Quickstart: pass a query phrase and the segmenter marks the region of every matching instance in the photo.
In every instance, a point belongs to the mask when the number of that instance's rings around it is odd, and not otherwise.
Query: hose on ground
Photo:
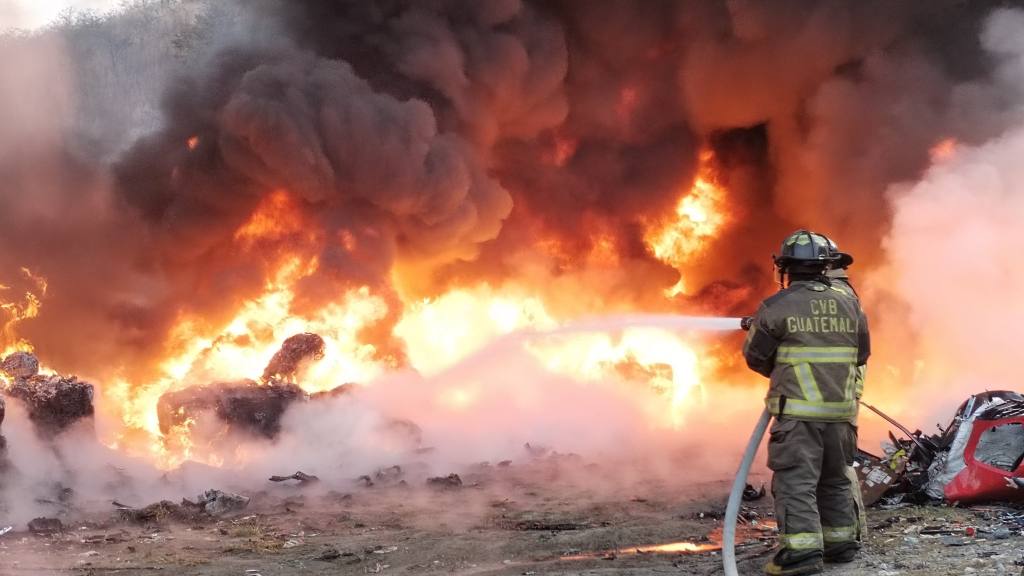
[[[770,421],[771,417],[767,409],[764,409],[753,431],[745,451],[730,494],[726,510],[723,529],[723,565],[725,576],[738,576],[735,554],[735,544],[736,522],[749,471]]]

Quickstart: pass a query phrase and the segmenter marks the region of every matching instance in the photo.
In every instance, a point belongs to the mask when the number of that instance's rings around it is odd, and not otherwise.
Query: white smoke
[[[890,189],[893,214],[892,229],[883,243],[888,254],[888,267],[873,279],[872,289],[902,299],[906,325],[895,317],[880,317],[880,345],[895,344],[899,339],[893,335],[906,330],[914,335],[917,345],[913,353],[904,344],[900,358],[888,351],[894,364],[903,364],[898,383],[886,391],[903,406],[908,421],[947,422],[955,409],[968,395],[986,390],[1022,388],[1019,337],[1024,321],[1024,271],[1019,261],[1024,249],[1024,161],[1024,11],[999,9],[990,16],[982,36],[983,45],[998,61],[995,84],[1002,96],[1017,104],[1003,134],[977,146],[961,145],[944,158],[937,158],[918,183]],[[874,373],[885,375],[877,366]]]

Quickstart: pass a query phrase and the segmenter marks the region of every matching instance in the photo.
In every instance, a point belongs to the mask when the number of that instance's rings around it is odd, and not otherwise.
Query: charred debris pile
[[[14,352],[0,362],[0,391],[8,397],[22,403],[37,433],[43,438],[52,438],[79,422],[90,425],[94,412],[93,403],[94,389],[93,385],[74,376],[50,375],[40,374],[39,360],[30,352]],[[3,399],[0,397],[0,425],[3,421],[4,409]]]
[[[265,368],[259,381],[247,379],[197,385],[166,393],[160,399],[157,406],[160,429],[165,435],[174,427],[212,417],[231,431],[269,439],[275,438],[280,432],[282,418],[289,407],[298,403],[312,402],[349,395],[358,387],[354,384],[346,383],[327,391],[308,394],[296,382],[303,367],[324,357],[325,345],[321,336],[310,333],[300,333],[287,338]]]
[[[952,504],[970,504],[982,502],[1024,502],[1024,395],[1010,391],[990,391],[972,396],[962,403],[948,426],[939,428],[939,434],[924,434],[919,430],[912,432],[889,419],[905,433],[901,438],[890,433],[890,442],[884,446],[885,456],[881,457],[862,451],[858,455],[856,464],[866,505],[877,504],[891,507],[928,502],[944,502]]]
[[[325,345],[323,339],[316,334],[302,333],[287,338],[266,367],[260,380],[205,383],[168,392],[161,397],[158,404],[159,427],[165,434],[176,426],[210,416],[234,431],[269,439],[277,436],[281,428],[281,419],[289,407],[295,404],[348,395],[357,387],[353,384],[343,384],[329,391],[308,394],[295,382],[303,366],[323,358]],[[40,438],[51,439],[80,421],[90,424],[94,413],[94,386],[76,377],[41,373],[39,360],[30,352],[15,352],[2,359],[0,366],[0,425],[5,413],[4,398],[22,403]],[[418,437],[418,429],[412,423],[403,423],[413,437]]]

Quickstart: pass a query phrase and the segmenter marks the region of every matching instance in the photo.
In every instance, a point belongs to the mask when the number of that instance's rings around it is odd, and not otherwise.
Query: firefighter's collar
[[[801,280],[790,283],[790,286],[802,286],[809,290],[817,292],[822,292],[828,289],[827,285],[819,281],[815,280]]]

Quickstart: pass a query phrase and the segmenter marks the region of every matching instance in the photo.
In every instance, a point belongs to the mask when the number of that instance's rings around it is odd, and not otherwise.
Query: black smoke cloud
[[[261,1],[236,4],[260,33],[227,35],[202,49],[180,39],[217,37],[217,22],[197,33],[173,36],[189,66],[168,66],[159,119],[110,162],[74,146],[80,123],[60,124],[35,156],[9,153],[0,158],[4,269],[30,264],[52,278],[52,293],[41,317],[25,330],[59,369],[98,371],[155,356],[170,324],[182,313],[198,315],[215,327],[246,297],[259,293],[285,254],[300,250],[318,258],[319,269],[300,283],[296,313],[312,310],[348,287],[367,284],[397,302],[396,289],[426,296],[452,283],[527,277],[544,290],[589,294],[564,303],[568,312],[613,301],[646,308],[695,307],[718,312],[748,308],[770,287],[766,255],[789,227],[808,226],[831,233],[865,265],[879,257],[878,238],[888,227],[887,185],[916,177],[928,162],[928,149],[943,136],[978,141],[998,131],[1006,105],[989,56],[978,41],[981,24],[996,2],[937,1],[925,3],[784,1],[767,8],[760,2],[443,0]],[[710,145],[730,197],[728,228],[685,273],[697,297],[667,302],[661,292],[677,280],[677,272],[653,259],[642,242],[646,223],[671,209],[694,174],[699,148]],[[248,248],[237,243],[234,233],[267,199],[283,189],[297,208],[299,227]],[[591,229],[613,238],[620,258],[617,270],[594,271],[585,258],[597,240]],[[42,243],[36,221],[19,213],[40,174],[51,180],[53,195],[33,198],[49,229]],[[75,98],[99,84],[92,78],[67,85],[69,115],[75,115]],[[558,240],[563,258],[537,257],[537,238]],[[5,88],[2,109],[17,118],[25,95]],[[82,334],[109,335],[104,345],[81,343]],[[392,285],[395,266],[407,269],[398,288]],[[73,317],[78,332],[60,329]],[[61,39],[59,27],[44,36]]]

